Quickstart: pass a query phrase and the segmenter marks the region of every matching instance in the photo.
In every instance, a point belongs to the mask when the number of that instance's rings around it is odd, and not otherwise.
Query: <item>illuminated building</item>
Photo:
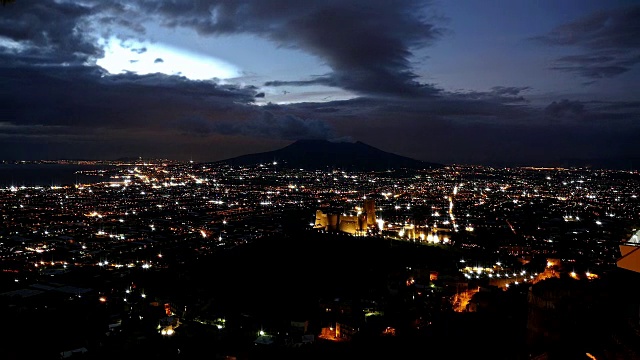
[[[367,227],[376,227],[377,225],[377,221],[375,213],[375,204],[374,200],[370,199],[366,199],[364,203],[364,210],[366,217]]]
[[[621,287],[619,297],[622,300],[619,305],[624,310],[620,317],[627,334],[631,334],[625,344],[625,348],[631,348],[635,356],[640,355],[640,302],[636,293],[637,289],[633,285],[637,284],[640,277],[640,230],[637,230],[626,243],[619,245],[621,257],[617,261],[618,268],[630,270],[620,275],[626,276],[624,282],[632,285],[629,287]]]
[[[627,241],[619,246],[620,250],[621,256],[617,261],[617,267],[640,273],[640,229]]]
[[[378,226],[377,220],[375,214],[375,204],[373,200],[366,200],[364,210],[358,207],[356,211],[352,211],[348,213],[340,213],[330,212],[326,213],[321,210],[317,210],[314,228],[332,232],[341,232],[356,235],[362,235],[366,234],[369,228],[377,228]]]

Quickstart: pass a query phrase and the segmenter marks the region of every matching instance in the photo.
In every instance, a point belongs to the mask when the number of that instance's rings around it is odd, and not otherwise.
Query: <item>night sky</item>
[[[298,139],[325,139],[337,141],[362,141],[379,149],[422,160],[444,163],[501,165],[558,165],[573,159],[618,162],[640,169],[640,2],[607,0],[485,1],[336,0],[316,1],[284,0],[197,0],[18,0],[0,7],[0,159],[113,159],[127,156],[202,161],[210,161],[281,148]]]

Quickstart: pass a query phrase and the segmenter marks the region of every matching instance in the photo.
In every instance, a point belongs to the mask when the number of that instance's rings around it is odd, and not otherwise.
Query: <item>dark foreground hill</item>
[[[439,168],[444,165],[413,159],[381,150],[361,142],[333,142],[325,140],[299,140],[283,148],[272,151],[245,155],[217,162],[217,164],[242,165],[251,165],[276,162],[281,167],[312,169],[323,169],[327,168],[349,170],[374,171],[405,168],[412,169],[422,169]]]

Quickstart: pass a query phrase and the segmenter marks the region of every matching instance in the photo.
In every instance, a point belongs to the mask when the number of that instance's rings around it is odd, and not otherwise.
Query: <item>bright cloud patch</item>
[[[206,80],[215,78],[222,79],[229,79],[240,75],[239,69],[234,66],[216,58],[190,52],[161,44],[144,43],[132,41],[124,41],[114,38],[100,42],[106,55],[95,63],[114,75],[126,72],[131,72],[141,75],[153,73],[160,73],[183,76],[193,80]]]
[[[12,50],[22,50],[23,48],[20,43],[12,39],[2,36],[0,36],[0,49],[4,48]]]
[[[342,101],[357,98],[357,94],[349,91],[334,87],[317,85],[302,87],[264,87],[259,90],[265,92],[265,97],[256,99],[255,105],[265,105],[271,103],[282,105],[293,104],[303,102],[310,102],[319,103],[335,101]]]

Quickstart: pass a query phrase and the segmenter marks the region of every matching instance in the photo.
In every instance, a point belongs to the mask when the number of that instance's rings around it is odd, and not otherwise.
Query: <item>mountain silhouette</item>
[[[283,148],[267,152],[244,155],[216,162],[216,164],[226,164],[236,166],[243,166],[277,162],[278,166],[291,168],[314,169],[334,169],[368,171],[377,171],[395,169],[418,169],[441,168],[442,164],[432,163],[410,158],[387,152],[361,142],[334,142],[326,140],[299,140]]]

